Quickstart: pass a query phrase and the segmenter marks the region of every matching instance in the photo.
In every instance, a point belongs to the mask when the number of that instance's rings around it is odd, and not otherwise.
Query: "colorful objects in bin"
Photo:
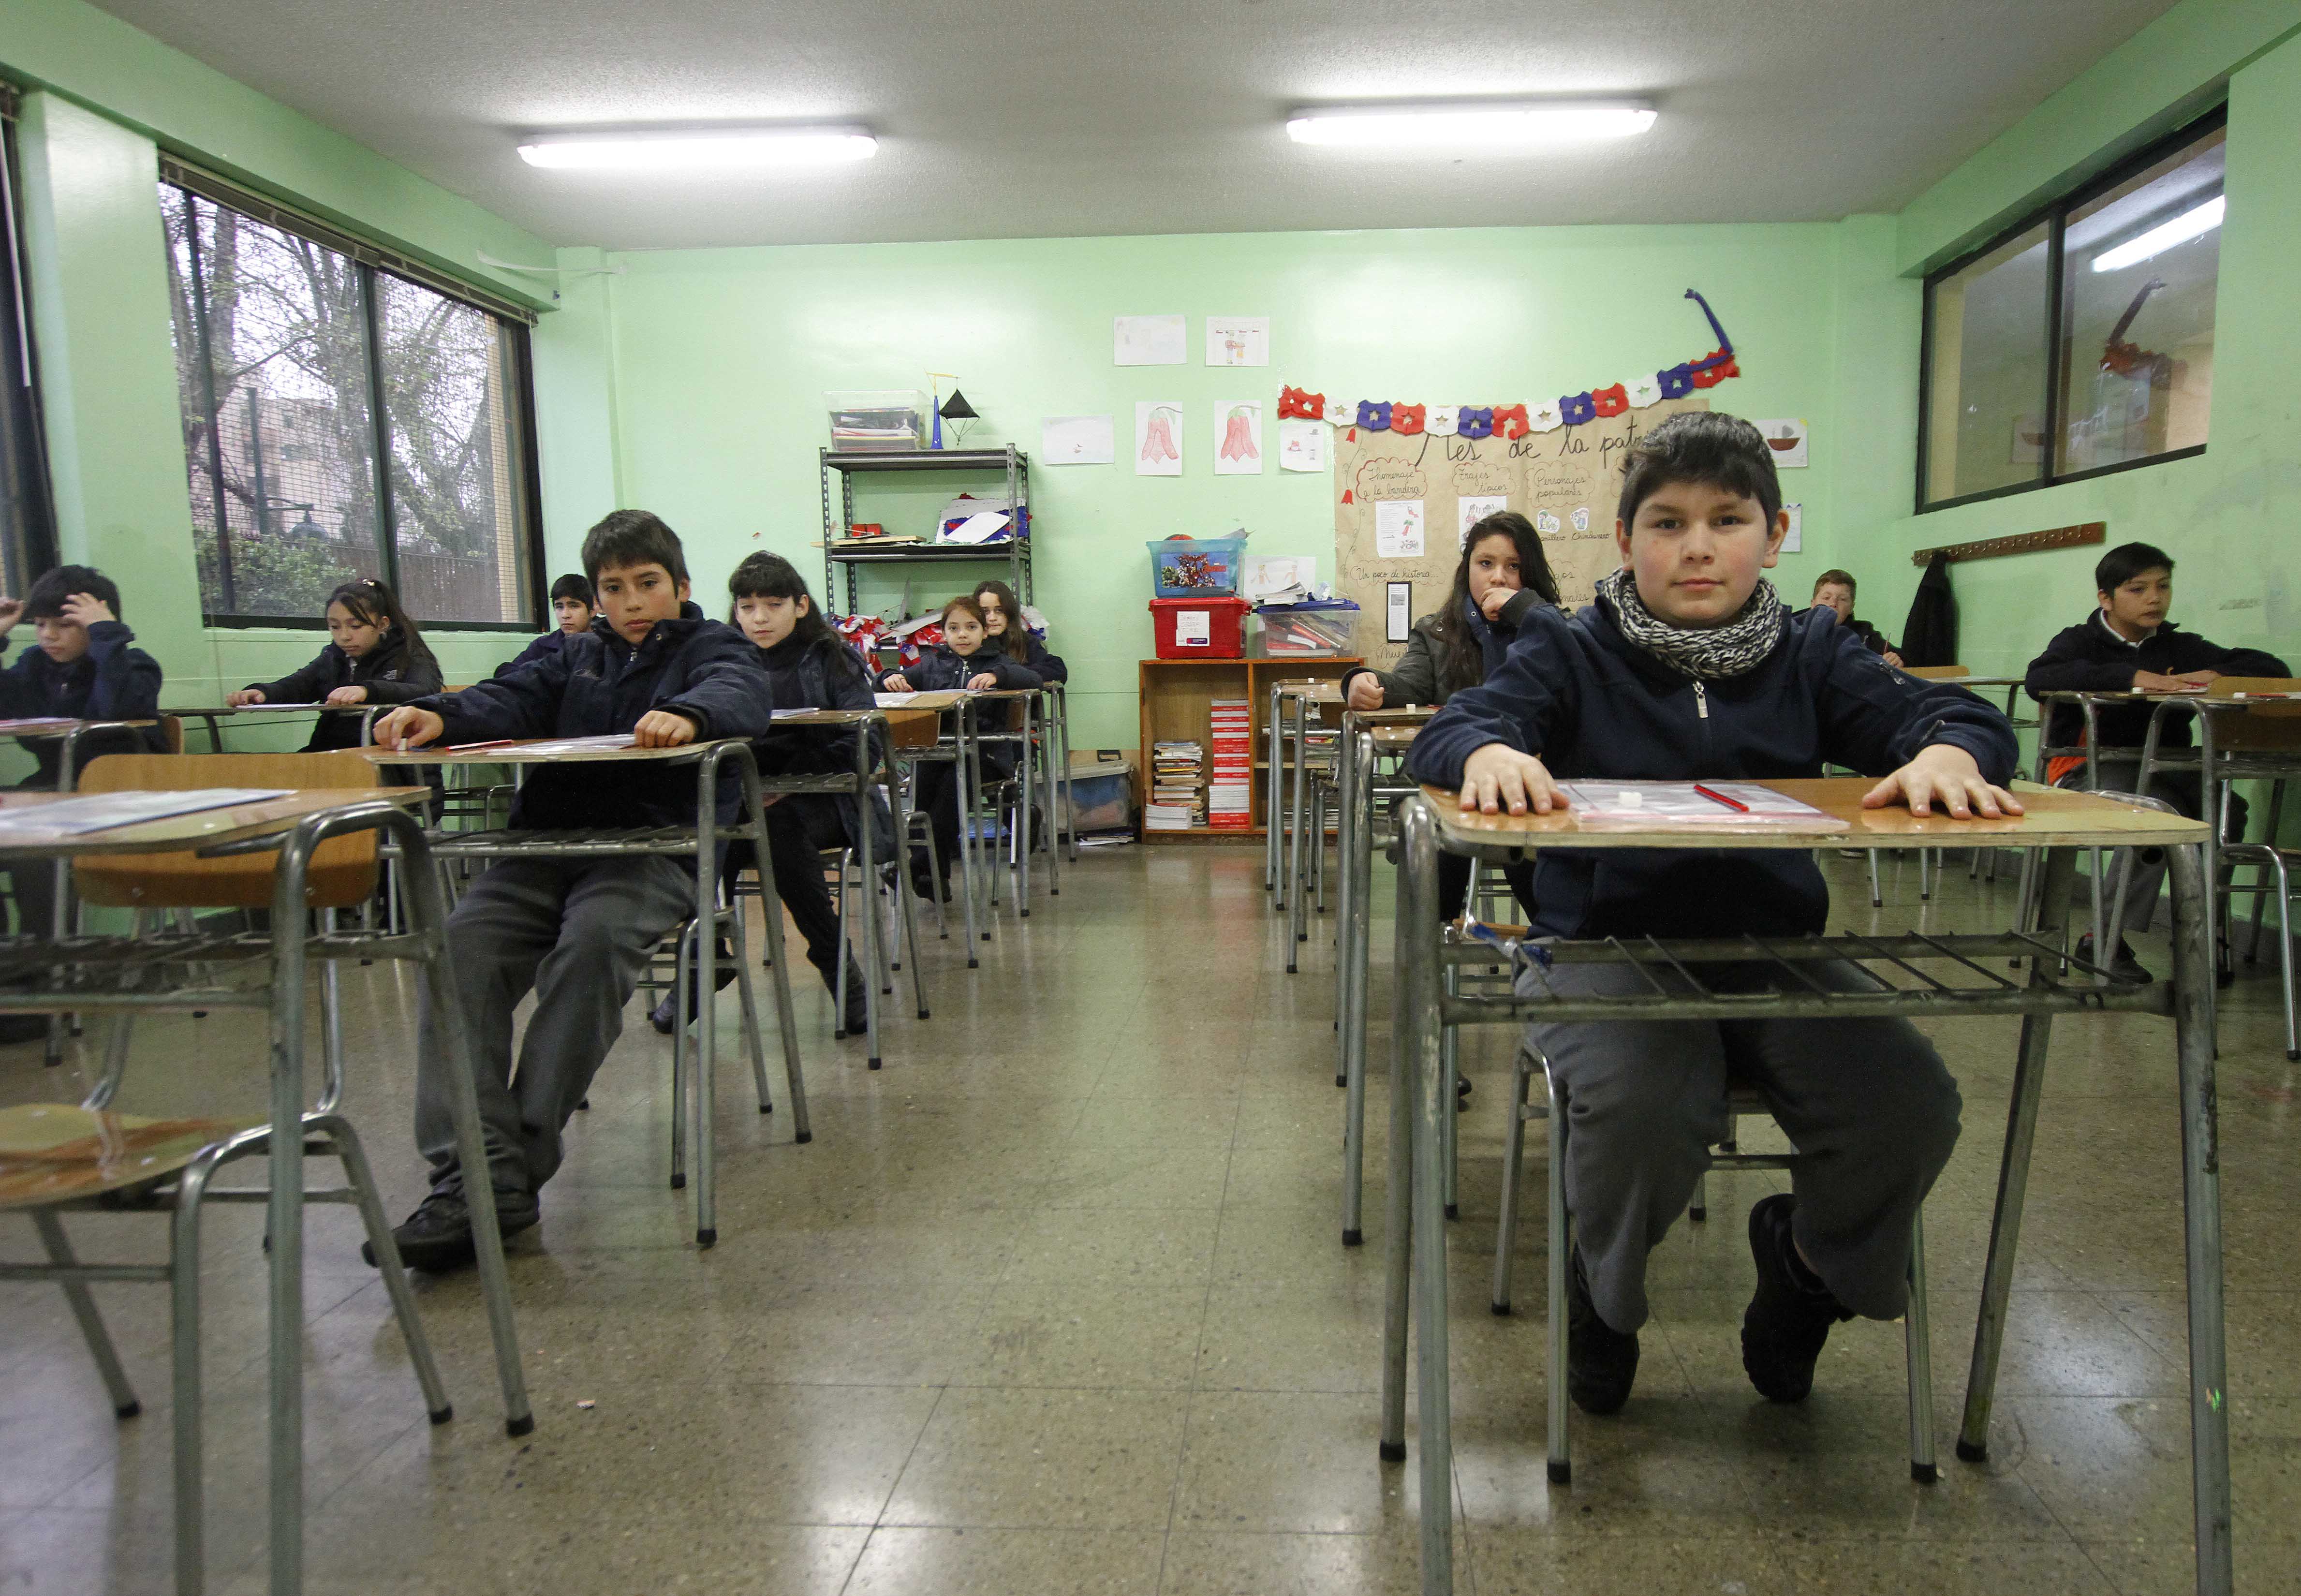
[[[1203,594],[1234,594],[1238,588],[1245,544],[1244,538],[1195,539],[1179,536],[1146,544],[1152,556],[1155,594],[1159,597],[1190,597]]]
[[[1264,603],[1254,607],[1261,626],[1262,649],[1265,655],[1334,656],[1349,652],[1360,606],[1350,599],[1311,599],[1288,604]]]

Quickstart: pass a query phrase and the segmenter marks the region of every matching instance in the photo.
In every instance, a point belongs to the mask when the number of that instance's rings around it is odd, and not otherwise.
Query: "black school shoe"
[[[1741,1334],[1743,1366],[1755,1390],[1770,1400],[1781,1403],[1801,1403],[1811,1392],[1816,1362],[1834,1323],[1854,1317],[1796,1256],[1791,1233],[1795,1198],[1778,1192],[1760,1200],[1750,1211],[1749,1232],[1757,1273],[1757,1290],[1744,1316]]]
[[[659,1034],[671,1035],[675,1027],[673,997],[667,993],[649,1015],[650,1023]],[[715,966],[715,991],[723,990],[736,979],[737,973],[733,966],[732,952],[723,950]],[[687,983],[689,998],[686,1018],[690,1024],[696,1017],[693,992],[696,983],[696,973],[690,970]]]
[[[1589,1415],[1606,1416],[1620,1410],[1631,1391],[1640,1358],[1637,1334],[1619,1333],[1605,1324],[1594,1308],[1578,1244],[1573,1250],[1569,1303],[1568,1391],[1575,1405]]]
[[[2110,965],[2113,975],[2120,981],[2147,984],[2155,979],[2153,973],[2140,963],[2125,939],[2121,935],[2117,940],[2114,957]],[[2076,951],[2078,958],[2089,963],[2093,961],[2093,938],[2089,932],[2080,936]]]
[[[461,1191],[431,1193],[392,1234],[404,1266],[426,1273],[447,1274],[473,1264],[475,1259],[475,1248],[467,1204]],[[538,1224],[540,1206],[532,1192],[497,1188],[494,1196],[500,1235],[506,1239]],[[362,1242],[361,1255],[369,1266],[379,1266],[372,1243]]]

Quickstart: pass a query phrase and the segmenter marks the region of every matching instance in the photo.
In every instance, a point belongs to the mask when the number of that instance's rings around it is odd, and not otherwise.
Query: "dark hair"
[[[1851,574],[1842,570],[1833,569],[1823,572],[1816,578],[1812,590],[1816,594],[1824,585],[1842,585],[1846,589],[1850,598],[1859,596],[1855,580]]]
[[[1688,412],[1671,415],[1634,444],[1625,462],[1618,514],[1626,531],[1634,522],[1639,506],[1667,483],[1698,482],[1759,501],[1770,531],[1783,501],[1770,448],[1754,425],[1738,417],[1716,412]]]
[[[28,620],[55,619],[63,616],[64,601],[75,594],[87,593],[109,606],[116,619],[121,614],[120,592],[115,583],[91,566],[67,564],[47,572],[34,581],[24,600],[23,617]]]
[[[973,616],[979,625],[985,624],[983,611],[971,594],[956,596],[946,602],[938,612],[938,623],[946,623],[952,610],[961,610]],[[985,643],[989,641],[986,627]]]
[[[1030,647],[1028,629],[1024,618],[1022,605],[1008,584],[999,580],[988,580],[977,583],[970,595],[976,602],[978,612],[983,613],[987,632],[987,612],[982,612],[980,599],[986,593],[996,598],[1002,616],[1009,624],[1009,631],[992,635],[1000,640],[998,645],[1008,656],[1020,663],[1024,662]]]
[[[594,592],[590,580],[583,574],[572,572],[557,577],[550,589],[548,597],[554,603],[565,598],[572,598],[580,601],[588,607],[596,607]]]
[[[645,510],[616,510],[594,525],[586,535],[581,556],[586,577],[596,585],[602,569],[612,567],[630,568],[652,564],[660,564],[677,584],[690,581],[680,539],[660,518]]]
[[[323,618],[327,609],[341,603],[358,622],[400,634],[409,667],[420,662],[437,664],[416,622],[405,611],[391,587],[374,578],[360,578],[339,585],[330,595],[322,609]]]
[[[2149,544],[2137,541],[2121,545],[2107,552],[2096,565],[2096,591],[2104,593],[2113,592],[2128,581],[2151,569],[2163,568],[2170,575],[2175,564],[2173,558],[2163,549]]]
[[[745,597],[771,597],[806,601],[807,608],[797,619],[791,636],[807,648],[846,648],[816,604],[804,579],[791,562],[778,555],[763,551],[750,554],[732,572],[728,584],[731,599],[730,624],[736,623],[732,601]]]
[[[1522,583],[1547,603],[1556,605],[1560,593],[1535,528],[1525,515],[1508,510],[1490,514],[1472,525],[1467,533],[1447,605],[1438,615],[1435,631],[1442,645],[1438,675],[1442,697],[1482,682],[1485,671],[1484,650],[1463,614],[1468,597],[1471,559],[1481,542],[1499,535],[1510,538],[1515,545]]]

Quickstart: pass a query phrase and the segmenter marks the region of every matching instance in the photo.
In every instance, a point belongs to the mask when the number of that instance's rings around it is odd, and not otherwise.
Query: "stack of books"
[[[1251,828],[1251,745],[1249,701],[1244,698],[1213,699],[1209,706],[1210,781],[1209,790],[1209,824],[1212,829],[1244,831]]]
[[[1200,743],[1189,741],[1161,741],[1154,743],[1150,799],[1144,806],[1144,830],[1186,831],[1205,823],[1204,797],[1201,783],[1202,750]]]

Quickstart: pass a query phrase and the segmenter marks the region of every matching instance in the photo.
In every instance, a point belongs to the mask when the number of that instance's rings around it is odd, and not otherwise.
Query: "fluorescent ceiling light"
[[[1468,152],[1539,147],[1571,141],[1626,137],[1645,132],[1653,124],[1657,113],[1643,101],[1560,101],[1499,104],[1399,104],[1303,108],[1292,115],[1286,124],[1290,138],[1301,144],[1405,147],[1452,146]]]
[[[567,135],[538,138],[517,146],[520,156],[531,165],[550,169],[665,171],[702,171],[799,169],[860,161],[875,155],[877,139],[860,129],[847,127],[804,127],[702,131]]]
[[[2117,271],[2153,256],[2222,225],[2224,217],[2225,197],[2218,195],[2211,200],[2094,257],[2090,267],[2096,273]]]

